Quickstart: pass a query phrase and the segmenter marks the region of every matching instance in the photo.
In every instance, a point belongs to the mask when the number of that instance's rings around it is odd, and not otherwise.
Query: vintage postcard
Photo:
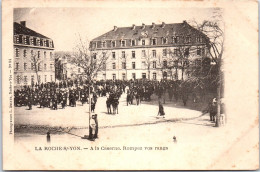
[[[235,1],[214,0],[204,1],[127,1],[44,0],[4,0],[2,4],[2,89],[3,170],[254,170],[259,168],[259,128],[258,105],[258,2],[253,0]]]

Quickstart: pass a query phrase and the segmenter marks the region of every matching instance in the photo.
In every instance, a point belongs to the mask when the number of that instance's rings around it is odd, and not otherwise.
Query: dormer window
[[[40,41],[41,40],[37,39],[37,46],[40,46]]]
[[[202,37],[196,37],[196,42],[202,42]]]
[[[116,41],[112,41],[112,43],[111,41],[112,45],[111,43],[112,47],[116,47]]]
[[[19,37],[17,35],[14,37],[14,41],[15,43],[19,43]]]
[[[165,22],[162,22],[162,28],[166,27],[165,26]]]
[[[106,42],[104,40],[102,43],[102,48],[105,48],[106,46]]]
[[[46,47],[49,47],[49,40],[46,40]]]
[[[186,36],[185,39],[185,43],[190,43],[191,41],[191,37],[190,36]]]
[[[94,42],[92,42],[92,48],[95,49],[97,44]]]
[[[152,23],[152,29],[156,28],[155,27],[155,23]]]
[[[26,44],[26,36],[23,36],[23,43]]]
[[[145,29],[145,24],[143,22],[142,26],[142,30]]]
[[[126,42],[127,41],[123,40],[121,42],[121,47],[125,47],[126,46]]]
[[[50,47],[53,47],[53,41],[50,41]]]
[[[145,45],[145,40],[142,40],[142,45]]]
[[[179,43],[179,36],[175,36],[174,38],[173,36],[173,43]]]
[[[19,43],[23,43],[23,35],[19,35]]]
[[[33,45],[34,44],[33,39],[34,38],[30,38],[30,45]]]
[[[167,38],[163,37],[162,40],[162,44],[167,44],[167,40],[168,42]]]
[[[29,40],[30,42],[29,37],[30,36],[26,36],[25,39],[25,44],[29,45]]]
[[[157,39],[155,38],[153,38],[151,43],[152,45],[156,45],[157,43]]]
[[[131,46],[135,46],[136,45],[136,41],[135,40],[131,40]]]

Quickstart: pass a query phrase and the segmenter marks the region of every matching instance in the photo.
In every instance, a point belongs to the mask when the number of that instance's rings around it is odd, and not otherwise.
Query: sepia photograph
[[[4,53],[3,70],[2,75],[6,75],[6,81],[3,87],[3,101],[8,102],[2,106],[6,116],[3,120],[3,130],[8,136],[8,143],[3,133],[4,146],[10,144],[3,159],[4,169],[23,170],[181,170],[242,170],[259,168],[258,101],[258,58],[257,38],[246,40],[242,35],[245,29],[237,27],[233,32],[239,35],[233,36],[230,32],[230,20],[232,12],[227,12],[229,4],[221,3],[202,7],[201,2],[197,5],[193,1],[179,2],[141,1],[142,6],[136,6],[138,1],[128,2],[128,6],[115,1],[118,6],[106,3],[91,1],[82,2],[82,7],[75,1],[69,2],[76,6],[68,7],[69,1],[53,1],[27,6],[14,1],[8,11],[8,23],[3,24],[9,36],[3,44]],[[243,50],[245,45],[256,44],[248,55],[247,62],[254,57],[243,69],[236,69],[245,62],[240,60],[241,54],[233,55],[234,48]],[[252,9],[257,9],[257,2],[243,1],[249,3]],[[257,11],[252,16],[253,22],[257,22]],[[250,82],[245,74],[252,72],[250,76],[254,81]],[[254,37],[258,32],[248,32],[249,37]],[[248,109],[251,113],[246,114],[239,108]],[[244,46],[236,43],[244,39]],[[242,72],[246,71],[243,76],[235,71]],[[234,25],[239,25],[239,21],[235,20]],[[184,4],[192,4],[188,9]],[[230,11],[239,12],[231,7]],[[6,5],[12,1],[5,0]],[[230,43],[231,34],[234,41]],[[242,97],[243,93],[249,97]]]

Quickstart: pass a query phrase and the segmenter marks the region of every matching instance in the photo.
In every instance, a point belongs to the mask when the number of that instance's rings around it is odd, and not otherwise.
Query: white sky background
[[[179,8],[113,8],[45,8],[21,8],[17,9],[14,9],[14,22],[26,21],[27,27],[48,37],[54,40],[55,51],[72,51],[76,44],[80,34],[83,39],[91,40],[113,29],[113,26],[124,27],[132,26],[132,24],[139,25],[143,23],[150,26],[152,23],[161,24],[162,22],[169,23],[180,23],[184,20],[188,21],[193,19],[200,23],[204,20],[209,20],[212,18],[214,9],[210,8],[204,8],[206,9],[198,8],[194,8],[187,9]]]

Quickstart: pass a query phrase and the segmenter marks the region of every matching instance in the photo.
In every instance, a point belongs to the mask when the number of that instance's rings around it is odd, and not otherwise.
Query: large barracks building
[[[54,50],[54,45],[53,40],[41,34],[26,27],[26,23],[27,22],[23,21],[19,23],[14,22],[14,41],[13,39],[14,47],[14,82],[16,87],[27,85],[35,84],[39,82],[42,83],[53,81],[55,81]],[[33,55],[37,61],[37,65],[32,59]],[[37,77],[36,72],[34,67],[36,67],[38,72],[38,80]]]
[[[163,78],[174,79],[182,79],[188,76],[180,67],[172,68],[166,66],[174,66],[173,63],[178,66],[183,65],[175,63],[182,63],[184,62],[175,60],[179,55],[180,49],[185,49],[185,57],[192,63],[193,60],[201,59],[207,56],[207,48],[208,38],[202,33],[188,24],[185,20],[183,23],[165,24],[167,23],[158,24],[152,23],[152,25],[148,25],[142,24],[141,26],[123,27],[118,27],[114,26],[112,30],[94,39],[90,43],[91,54],[101,54],[105,52],[109,55],[104,71],[99,72],[98,79],[126,79],[124,80],[145,78],[159,80]]]

